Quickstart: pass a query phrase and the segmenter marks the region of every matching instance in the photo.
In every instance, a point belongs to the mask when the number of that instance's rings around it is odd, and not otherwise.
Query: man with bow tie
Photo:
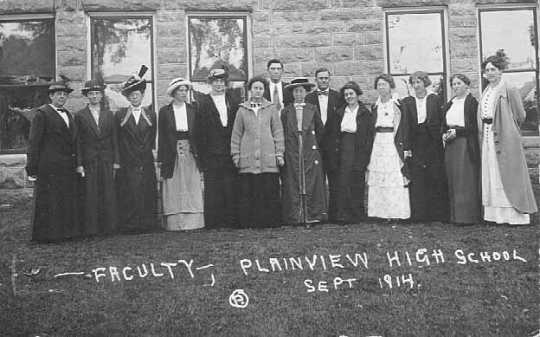
[[[29,177],[36,180],[35,189],[35,206],[33,218],[33,224],[32,241],[41,242],[54,242],[74,237],[79,235],[79,229],[77,207],[77,186],[78,180],[76,172],[77,134],[77,129],[71,114],[64,106],[71,90],[65,80],[50,84],[48,92],[51,103],[38,108],[32,122],[30,131],[26,170]]]
[[[330,88],[330,71],[325,67],[319,68],[315,71],[315,80],[317,85],[317,89],[307,95],[305,101],[316,106],[320,115],[324,127],[321,143],[321,151],[323,163],[323,168],[328,187],[329,193],[328,220],[331,222],[336,220],[337,180],[337,172],[334,170],[329,170],[327,163],[328,161],[328,147],[325,141],[327,132],[327,121],[333,118],[338,108],[345,104],[344,100],[336,90]]]

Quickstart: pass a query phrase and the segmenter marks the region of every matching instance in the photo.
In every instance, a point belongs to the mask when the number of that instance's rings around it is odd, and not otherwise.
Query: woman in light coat
[[[482,64],[483,75],[489,83],[482,95],[478,117],[478,125],[480,132],[482,185],[482,203],[484,207],[484,220],[497,223],[507,223],[513,225],[530,224],[530,214],[537,212],[537,207],[531,184],[520,136],[519,127],[526,116],[518,90],[505,82],[502,78],[502,74],[507,65],[506,57],[498,54],[487,58]]]
[[[262,97],[269,86],[263,77],[254,77],[246,84],[250,94],[250,99],[240,105],[234,123],[231,139],[231,153],[234,165],[239,169],[240,179],[239,194],[239,219],[241,227],[256,226],[254,227],[279,225],[281,210],[279,176],[279,167],[284,166],[284,139],[282,123],[276,106]]]

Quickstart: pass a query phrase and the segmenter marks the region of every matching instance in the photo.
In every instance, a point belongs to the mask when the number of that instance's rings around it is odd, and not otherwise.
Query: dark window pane
[[[119,82],[127,80],[131,75],[136,73],[143,64],[150,68],[144,78],[150,79],[152,75],[152,22],[151,18],[92,18],[92,77],[96,79],[101,79],[107,83],[114,82]]]
[[[29,20],[14,22],[0,22],[0,153],[12,152],[19,153],[25,152],[27,144],[31,120],[34,115],[36,107],[48,102],[47,89],[48,83],[54,76],[54,22],[51,18],[46,20]]]
[[[497,50],[503,49],[506,54],[509,58],[509,69],[536,69],[536,58],[535,43],[536,39],[535,32],[533,10],[524,10],[486,11],[481,11],[482,53],[484,59],[489,56],[495,54]]]
[[[389,58],[389,68],[391,73],[396,74],[405,74],[420,70],[432,73],[444,71],[444,54],[442,32],[442,23],[440,13],[430,13],[412,14],[388,14],[387,19]]]
[[[206,81],[207,76],[210,69],[223,64],[228,67],[231,81],[246,81],[248,75],[247,52],[247,46],[245,26],[246,18],[200,18],[190,17],[188,20],[190,48],[190,73],[193,81]]]
[[[54,28],[53,20],[42,20],[38,21],[0,22],[0,84],[6,84],[34,80],[39,77],[48,80],[54,76]]]

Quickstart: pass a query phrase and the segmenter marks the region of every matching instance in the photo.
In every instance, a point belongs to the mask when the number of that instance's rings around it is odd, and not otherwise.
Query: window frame
[[[540,48],[539,44],[540,36],[538,32],[539,27],[538,18],[538,7],[533,4],[521,4],[502,4],[480,5],[477,6],[477,17],[478,55],[478,59],[479,79],[478,79],[480,94],[483,90],[482,85],[482,76],[481,65],[485,55],[483,55],[482,32],[482,12],[492,12],[515,11],[531,10],[533,15],[533,25],[536,36],[536,46],[535,51],[536,69],[511,69],[503,71],[506,73],[521,73],[534,72],[536,76],[536,84],[537,88],[536,92],[537,106],[537,111],[539,130],[540,133]],[[540,136],[530,135],[521,135],[521,137],[531,138],[532,137],[540,138]]]
[[[151,56],[150,67],[151,73],[150,75],[151,81],[149,81],[152,85],[152,102],[151,106],[154,111],[157,111],[157,79],[156,62],[157,58],[156,51],[156,14],[153,12],[143,11],[137,12],[87,12],[86,18],[87,36],[87,68],[86,79],[93,79],[92,76],[93,63],[92,58],[92,19],[112,19],[116,18],[131,19],[149,18],[151,21],[151,29],[150,46],[151,50],[150,54]],[[134,68],[132,74],[135,74],[138,68]],[[110,82],[115,84],[122,83],[120,82]]]
[[[246,52],[247,76],[244,86],[253,75],[254,67],[253,61],[252,38],[253,40],[252,31],[252,23],[251,12],[247,11],[228,11],[224,12],[210,11],[186,11],[185,16],[185,34],[187,49],[186,57],[187,57],[187,78],[196,85],[200,85],[204,86],[205,82],[193,79],[192,73],[191,52],[191,43],[189,27],[189,22],[191,18],[202,18],[238,19],[244,19],[244,33],[246,44],[245,48]],[[242,81],[234,81],[234,83]]]
[[[56,19],[55,13],[37,13],[33,14],[10,14],[0,15],[0,23],[20,22],[29,21],[52,21],[52,50],[54,50],[52,62],[52,74],[53,80],[56,79],[58,66],[57,65],[57,57],[56,42],[57,38]],[[22,150],[20,149],[0,149],[0,155],[6,155],[10,154],[25,155],[26,151],[26,148]],[[10,87],[14,87],[17,85],[1,85],[1,87],[6,88]],[[38,86],[48,86],[48,84],[35,85]]]
[[[449,85],[450,85],[448,73],[450,58],[448,44],[448,12],[446,6],[430,6],[428,7],[387,7],[383,8],[384,17],[383,24],[384,33],[383,46],[385,50],[384,54],[385,60],[384,59],[385,72],[394,76],[405,76],[411,74],[399,73],[391,73],[390,46],[390,34],[388,26],[388,15],[425,14],[439,14],[441,27],[442,57],[442,72],[428,72],[428,76],[434,76],[441,75],[444,79],[444,99],[446,100],[449,95]]]

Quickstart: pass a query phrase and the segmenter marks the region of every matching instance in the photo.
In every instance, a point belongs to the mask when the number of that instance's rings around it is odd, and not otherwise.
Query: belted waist
[[[176,131],[176,139],[178,140],[182,140],[189,139],[189,132],[187,131]]]
[[[394,131],[394,128],[392,127],[388,127],[378,126],[374,129],[376,129],[376,132],[386,133],[390,133]]]
[[[482,118],[483,125],[484,124],[492,124],[493,122],[493,118]]]

